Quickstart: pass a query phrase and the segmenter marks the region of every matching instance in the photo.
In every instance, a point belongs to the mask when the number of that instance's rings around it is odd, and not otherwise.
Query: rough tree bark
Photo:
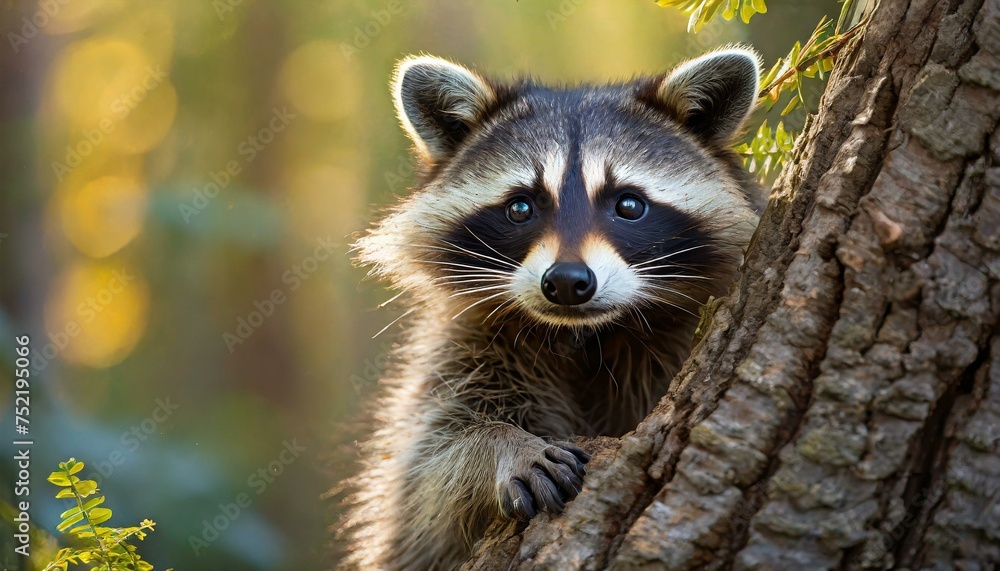
[[[523,530],[512,525],[492,530],[465,569],[923,569],[994,569],[1000,562],[1000,337],[994,334],[1000,307],[1000,45],[1000,0],[883,0],[864,37],[841,54],[817,116],[806,131],[794,161],[777,184],[750,251],[740,285],[717,307],[711,328],[654,412],[635,431],[618,440],[604,438],[587,444],[595,455],[583,492],[558,519],[542,515]]]

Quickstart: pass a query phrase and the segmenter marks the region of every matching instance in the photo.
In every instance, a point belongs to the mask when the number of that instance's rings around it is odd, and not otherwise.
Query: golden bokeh
[[[53,95],[58,108],[68,120],[66,132],[73,147],[106,145],[121,152],[140,153],[150,150],[163,140],[173,123],[177,108],[177,94],[168,77],[168,68],[154,61],[142,50],[133,44],[119,39],[97,38],[76,43],[65,50],[54,65],[52,73]]]
[[[54,283],[45,305],[45,324],[49,337],[56,346],[60,346],[60,358],[68,363],[98,368],[105,368],[119,363],[132,351],[142,336],[147,324],[149,305],[148,287],[136,267],[104,262],[77,262],[66,270]]]
[[[177,95],[172,83],[165,81],[153,90],[145,93],[143,99],[128,98],[130,111],[109,137],[109,143],[120,152],[134,154],[147,152],[158,146],[168,134],[176,116],[177,106]]]
[[[100,119],[115,116],[115,103],[122,94],[141,82],[146,69],[154,64],[136,45],[122,40],[105,38],[95,38],[74,43],[63,51],[52,67],[54,94],[59,108],[77,127],[86,128],[96,127]]]
[[[313,41],[300,47],[287,57],[282,68],[279,81],[282,91],[295,108],[310,119],[321,121],[329,121],[347,117],[357,110],[362,95],[357,67],[348,61],[339,44],[329,41]]]
[[[119,250],[130,242],[141,230],[146,209],[147,190],[139,179],[116,176],[102,176],[82,185],[61,190],[58,196],[61,226],[68,239],[82,253],[95,258],[105,257]]]

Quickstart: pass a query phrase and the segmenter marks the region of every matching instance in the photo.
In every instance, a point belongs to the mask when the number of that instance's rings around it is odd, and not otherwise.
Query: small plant
[[[78,546],[59,549],[54,560],[45,567],[44,571],[66,570],[69,565],[88,565],[91,569],[111,571],[153,571],[153,565],[142,560],[135,547],[126,541],[132,538],[143,540],[148,531],[152,531],[155,523],[147,518],[137,526],[121,528],[100,525],[110,520],[112,513],[110,509],[101,506],[106,498],[98,494],[97,482],[90,480],[82,480],[75,475],[83,470],[84,463],[71,458],[59,464],[59,470],[49,474],[48,481],[61,488],[55,497],[74,500],[76,505],[62,513],[57,529],[71,538]]]
[[[764,0],[657,0],[657,5],[665,7],[674,7],[689,16],[688,31],[696,33],[705,25],[721,14],[725,20],[732,20],[738,12],[743,23],[748,23],[755,13],[766,13],[767,9]]]
[[[765,119],[749,143],[740,144],[735,150],[743,159],[745,167],[751,172],[757,174],[759,178],[764,179],[780,170],[781,166],[788,161],[794,148],[795,134],[785,129],[783,122],[779,122],[775,129],[771,129]]]

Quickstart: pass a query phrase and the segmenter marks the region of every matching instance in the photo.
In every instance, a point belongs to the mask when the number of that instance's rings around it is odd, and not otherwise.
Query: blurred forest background
[[[372,394],[395,330],[371,338],[399,314],[393,307],[375,310],[392,295],[350,266],[349,237],[366,226],[378,207],[405,193],[413,172],[406,139],[397,125],[387,84],[394,63],[409,52],[437,54],[503,77],[525,71],[550,82],[601,81],[660,71],[721,44],[746,41],[764,54],[766,68],[810,33],[822,14],[837,15],[836,1],[774,0],[748,25],[718,20],[694,36],[685,32],[687,17],[650,1],[304,0],[0,0],[0,364],[0,499],[13,500],[13,351],[15,334],[32,336],[32,502],[34,522],[53,533],[64,504],[44,477],[70,455],[88,464],[85,474],[97,479],[120,526],[151,518],[159,525],[139,549],[158,569],[322,569],[331,508],[321,497],[349,461],[364,399]],[[10,550],[11,530],[0,522],[0,540],[7,569],[27,568]],[[253,502],[233,518],[220,515],[243,492]]]

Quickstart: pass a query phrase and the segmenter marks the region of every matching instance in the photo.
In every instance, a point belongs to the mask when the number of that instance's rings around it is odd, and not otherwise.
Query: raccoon
[[[392,83],[398,118],[412,141],[422,169],[416,188],[356,242],[359,263],[407,295],[408,321],[375,411],[377,431],[362,447],[365,461],[341,529],[350,536],[347,566],[377,569],[456,569],[469,557],[474,544],[497,518],[528,520],[543,510],[557,515],[583,488],[589,454],[567,441],[575,436],[621,435],[635,427],[654,406],[689,353],[701,305],[729,290],[757,221],[748,176],[730,147],[758,98],[758,56],[750,49],[731,46],[685,63],[670,72],[608,85],[553,89],[527,79],[502,83],[435,56],[410,57],[399,64]]]

